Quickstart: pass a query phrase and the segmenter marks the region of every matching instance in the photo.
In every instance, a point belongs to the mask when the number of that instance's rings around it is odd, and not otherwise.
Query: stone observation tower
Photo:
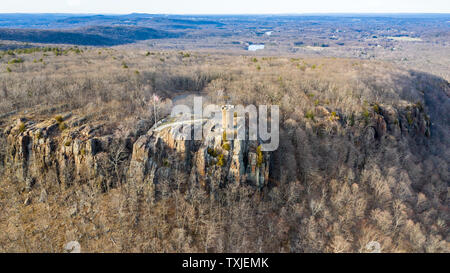
[[[222,128],[224,132],[228,135],[233,133],[237,124],[237,118],[234,111],[235,107],[234,105],[223,105],[221,109],[222,111]]]

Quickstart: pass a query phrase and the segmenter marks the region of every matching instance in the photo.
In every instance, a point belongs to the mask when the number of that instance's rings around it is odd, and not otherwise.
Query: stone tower
[[[234,131],[234,127],[236,122],[233,121],[235,120],[234,113],[234,106],[232,105],[223,105],[221,109],[222,111],[222,127],[223,131],[227,133],[227,134],[233,132]]]

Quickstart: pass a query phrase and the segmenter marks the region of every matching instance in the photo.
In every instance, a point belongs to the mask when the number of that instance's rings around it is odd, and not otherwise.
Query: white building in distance
[[[257,44],[253,45],[249,45],[248,47],[248,51],[255,51],[264,49],[265,45],[263,44]]]

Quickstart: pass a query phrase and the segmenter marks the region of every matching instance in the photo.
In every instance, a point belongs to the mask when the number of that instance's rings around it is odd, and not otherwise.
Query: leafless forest
[[[0,127],[0,252],[60,252],[67,241],[78,240],[84,252],[368,252],[367,243],[379,241],[383,252],[449,252],[449,196],[450,84],[444,79],[426,73],[407,69],[385,61],[321,57],[244,56],[192,51],[151,51],[132,49],[62,47],[53,49],[21,51],[10,54],[4,52],[0,61]],[[120,155],[127,147],[120,141],[125,139],[133,143],[142,133],[136,124],[153,123],[152,96],[155,92],[162,98],[158,110],[161,117],[170,113],[171,99],[184,92],[200,95],[215,103],[230,101],[234,104],[275,104],[280,106],[280,148],[271,155],[270,179],[267,186],[260,190],[248,185],[228,184],[213,195],[200,186],[187,183],[187,170],[166,181],[160,181],[162,198],[156,202],[151,201],[147,184],[129,181],[126,177],[129,157]],[[112,135],[119,142],[108,151],[97,155],[104,158],[106,184],[99,185],[96,180],[81,176],[73,177],[73,183],[63,183],[54,168],[44,169],[30,181],[17,178],[10,142],[15,137],[5,129],[20,118],[37,122],[56,119],[62,132],[54,136],[55,141],[64,144],[64,133],[73,130],[70,123],[64,132],[58,119],[68,113],[81,117],[96,130],[98,135]],[[16,127],[19,136],[29,126],[19,122]]]

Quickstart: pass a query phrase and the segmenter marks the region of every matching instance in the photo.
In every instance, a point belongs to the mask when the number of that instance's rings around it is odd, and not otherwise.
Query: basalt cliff
[[[34,184],[44,179],[49,170],[56,172],[58,182],[68,187],[74,183],[81,183],[85,180],[94,180],[100,190],[105,191],[119,183],[133,182],[146,184],[157,199],[160,181],[170,182],[173,178],[182,175],[186,178],[184,186],[199,185],[209,192],[214,192],[230,183],[237,185],[244,183],[260,189],[269,183],[270,153],[261,151],[258,141],[227,139],[226,133],[219,129],[212,129],[200,140],[192,140],[186,135],[191,135],[197,126],[213,128],[211,120],[203,120],[189,124],[182,123],[173,118],[163,119],[151,128],[148,120],[139,121],[133,136],[103,135],[101,125],[86,124],[86,118],[76,116],[69,113],[41,121],[37,121],[23,117],[18,118],[5,128],[2,135],[7,141],[7,151],[4,164],[9,166],[18,180],[26,189],[31,190]]]

